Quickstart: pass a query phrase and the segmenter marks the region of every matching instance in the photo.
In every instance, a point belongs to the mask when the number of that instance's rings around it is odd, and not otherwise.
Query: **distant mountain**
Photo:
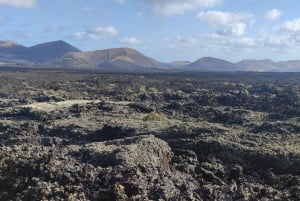
[[[237,63],[232,63],[228,61],[211,57],[204,57],[193,62],[185,61],[175,61],[171,63],[163,63],[149,57],[134,49],[128,48],[115,48],[85,52],[84,52],[62,40],[43,43],[30,47],[26,47],[13,41],[0,41],[0,66],[5,67],[24,67],[47,68],[75,68],[94,69],[106,71],[124,72],[125,71],[140,71],[138,72],[169,70],[210,71],[216,72],[233,71],[247,71],[270,72],[300,72],[300,60],[293,60],[276,62],[268,59],[262,60],[244,60]]]
[[[3,54],[11,54],[16,55],[21,53],[25,53],[23,52],[27,49],[25,47],[13,41],[0,41],[0,52]]]
[[[43,43],[27,48],[26,54],[26,58],[31,61],[36,62],[44,62],[58,58],[59,58],[70,52],[80,52],[80,50],[73,46],[65,42],[66,41],[58,40],[60,41],[55,41],[51,42]]]
[[[55,59],[61,57],[67,53],[80,51],[80,50],[67,43],[63,41],[56,41],[39,44],[31,47],[24,47],[24,46],[12,41],[0,41],[0,61],[2,62],[13,63],[26,63],[24,64],[33,63],[40,63]]]
[[[273,71],[278,71],[278,68],[276,62],[273,61],[268,59],[263,59],[265,60],[244,60],[237,63],[237,65],[241,66],[245,71],[256,71],[260,72]]]
[[[172,66],[175,67],[181,67],[187,65],[191,63],[190,61],[175,61],[169,64]]]
[[[268,72],[300,72],[300,60],[295,60],[285,61],[275,62],[271,60],[267,59],[263,60],[244,60],[240,62],[237,63],[237,65],[241,66],[245,71],[249,71]]]
[[[211,57],[204,57],[200,59],[187,65],[181,67],[181,68],[190,70],[205,71],[237,71],[241,70],[238,65],[227,61]]]
[[[26,59],[25,58],[26,50],[27,48],[15,42],[11,41],[0,41],[0,61],[5,62],[12,62],[10,61],[19,62],[25,62]]]
[[[127,69],[150,68],[162,68],[166,65],[148,57],[141,53],[136,50],[129,48],[111,48],[113,49],[108,49],[86,52],[74,52],[65,54],[64,56],[51,62],[52,64],[57,65],[67,66],[82,67],[91,67],[100,69],[102,68],[109,69],[107,68],[123,69]]]
[[[300,72],[300,60],[291,60],[287,61],[283,61],[277,62],[277,65],[280,72],[284,72],[282,71],[289,72]]]

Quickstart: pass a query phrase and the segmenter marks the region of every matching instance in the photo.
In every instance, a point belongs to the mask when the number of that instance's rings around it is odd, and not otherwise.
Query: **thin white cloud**
[[[240,36],[244,34],[246,30],[247,26],[247,23],[251,23],[253,17],[251,14],[247,13],[235,13],[220,11],[208,11],[206,12],[202,12],[198,13],[198,19],[202,21],[211,25],[221,27],[221,29],[217,31],[219,34]]]
[[[141,44],[142,41],[139,39],[135,37],[124,37],[120,39],[120,42],[123,43],[130,45],[136,45]]]
[[[34,8],[36,5],[36,0],[0,0],[0,7],[1,5],[8,6],[18,7],[29,8]]]
[[[257,46],[258,44],[257,40],[255,38],[247,37],[239,37],[241,38],[237,38],[229,40],[226,41],[225,44],[231,47],[240,48],[238,49],[243,48],[247,48],[249,49]]]
[[[263,44],[268,47],[276,48],[280,47],[280,48],[284,47],[289,46],[290,42],[289,41],[289,37],[287,36],[270,36],[268,37],[263,39]]]
[[[9,18],[6,16],[4,16],[0,15],[0,25],[4,25],[8,23],[10,19],[11,18]]]
[[[212,24],[221,25],[221,26],[225,26],[229,24],[237,23],[243,21],[245,21],[252,18],[252,15],[251,15],[247,13],[235,13],[220,11],[208,11],[206,12],[202,12],[198,13],[198,18],[202,21]]]
[[[241,52],[245,51],[250,52],[263,51],[267,51],[275,53],[284,53],[282,54],[299,52],[300,48],[300,18],[298,19],[287,21],[280,25],[273,27],[272,31],[268,31],[262,32],[256,37],[251,37],[245,34],[245,36],[238,34],[244,32],[242,26],[236,29],[236,33],[234,34],[224,33],[227,27],[228,32],[234,30],[225,24],[230,22],[230,20],[223,19],[218,21],[219,17],[213,22],[222,27],[226,27],[222,30],[223,34],[218,32],[211,34],[202,35],[203,41],[210,41],[206,44],[209,46],[212,46],[218,51],[237,52]]]
[[[102,39],[109,37],[118,35],[119,31],[113,26],[105,26],[107,27],[97,26],[99,27],[82,32],[77,32],[75,33],[75,37],[78,39],[91,39],[95,40]]]
[[[300,48],[300,34],[288,35],[274,35],[268,34],[260,36],[256,38],[248,37],[236,37],[217,35],[212,34],[211,36],[206,36],[206,38],[211,39],[213,44],[214,43],[219,44],[219,47],[225,48],[225,46],[228,50],[233,49],[238,50],[238,49],[242,50],[245,49],[250,50],[254,50],[258,48],[268,48],[273,51],[280,52],[287,52],[295,50],[299,48]]]
[[[218,33],[222,35],[229,35],[242,36],[246,31],[247,25],[244,23],[232,23],[234,24],[229,24],[224,27],[224,29],[217,32]]]
[[[195,37],[190,37],[179,35],[175,36],[177,37],[165,37],[163,40],[166,44],[169,49],[182,49],[191,48],[199,46],[200,40],[199,42],[199,38]]]
[[[143,15],[143,12],[140,11],[136,13],[136,17],[137,15],[138,17]]]
[[[213,34],[206,34],[201,37],[203,41],[210,41],[209,46],[213,47],[219,52],[225,51],[227,52],[248,51],[253,50],[261,46],[261,41],[258,41],[258,39],[253,37],[242,36],[240,37],[227,35]]]
[[[64,27],[60,25],[56,24],[54,24],[47,26],[44,30],[44,32],[49,33],[53,33],[58,32],[64,30]]]
[[[266,36],[262,37],[261,42],[264,46],[269,47],[275,50],[279,50],[285,48],[287,48],[291,50],[295,48],[298,48],[300,44],[300,35],[274,35],[272,36]]]
[[[198,11],[204,8],[211,7],[216,5],[223,1],[221,0],[142,0],[142,2],[146,3],[146,4],[151,6],[151,8],[155,13],[167,16],[182,15],[189,11]]]
[[[287,21],[280,25],[274,27],[274,30],[277,31],[294,32],[300,32],[300,18],[298,18],[296,19]]]
[[[292,51],[299,50],[300,46],[300,18],[296,18],[298,19],[289,20],[279,25],[273,27],[272,31],[274,31],[270,34],[271,33],[265,33],[261,38],[261,43],[266,47],[272,48],[272,50],[283,52],[281,51]]]
[[[35,35],[32,33],[28,31],[22,30],[15,30],[10,33],[7,33],[12,35],[10,36],[12,36],[24,39],[30,39],[34,37]]]
[[[276,9],[273,9],[268,11],[267,10],[266,15],[267,19],[271,20],[275,20],[279,18],[281,15],[282,14],[280,10]]]
[[[94,10],[94,8],[89,6],[85,6],[84,8],[83,6],[83,12],[87,14],[89,14],[93,12]]]

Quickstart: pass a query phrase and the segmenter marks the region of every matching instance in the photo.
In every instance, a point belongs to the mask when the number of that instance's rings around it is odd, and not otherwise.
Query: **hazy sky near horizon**
[[[173,0],[40,0],[0,0],[0,40],[12,40],[24,45],[29,46],[44,42],[56,40],[64,40],[84,51],[118,47],[129,47],[134,48],[155,59],[166,62],[177,60],[195,60],[205,56],[211,56],[234,61],[245,59],[263,59],[268,58],[276,61],[283,60],[300,59],[300,8],[299,1],[293,0]]]

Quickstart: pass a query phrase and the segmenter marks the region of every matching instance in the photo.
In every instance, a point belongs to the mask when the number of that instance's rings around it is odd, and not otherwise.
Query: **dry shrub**
[[[164,114],[159,113],[155,112],[151,112],[142,119],[145,121],[160,121],[165,119],[166,118]]]

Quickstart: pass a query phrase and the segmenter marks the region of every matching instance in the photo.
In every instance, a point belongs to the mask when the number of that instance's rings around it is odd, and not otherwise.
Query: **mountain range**
[[[108,71],[140,71],[167,70],[208,71],[248,71],[271,72],[300,72],[300,60],[295,60],[275,62],[269,59],[261,60],[245,60],[235,63],[220,59],[211,57],[203,57],[193,62],[187,61],[175,61],[171,63],[163,63],[149,57],[134,49],[128,48],[115,48],[84,52],[64,41],[60,40],[59,41],[55,41],[38,44],[31,47],[27,47],[12,41],[0,41],[0,67],[18,67],[51,68],[89,69],[103,70]]]
[[[23,61],[27,63],[41,63],[49,61],[60,57],[70,52],[79,52],[80,50],[67,43],[63,41],[56,41],[39,44],[31,47],[26,47],[15,42],[11,41],[0,41],[0,60],[8,62]]]

